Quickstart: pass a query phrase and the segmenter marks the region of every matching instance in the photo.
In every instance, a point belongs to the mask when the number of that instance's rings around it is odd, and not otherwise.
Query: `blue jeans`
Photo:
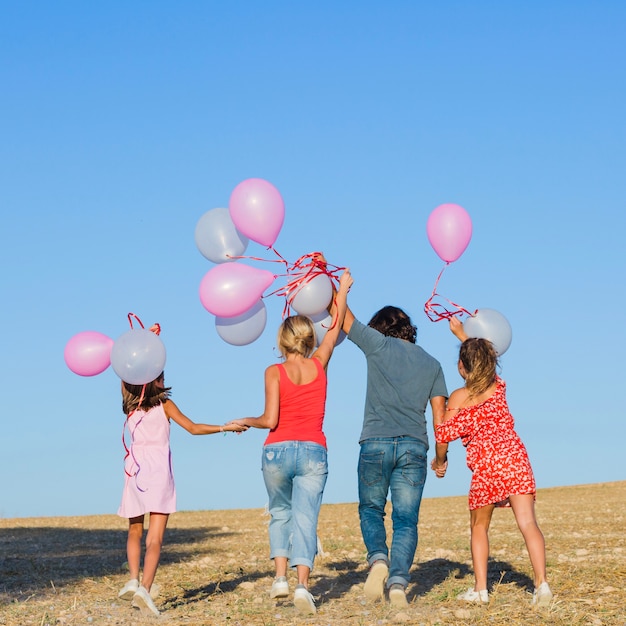
[[[328,473],[326,448],[313,442],[293,441],[287,441],[278,443],[265,445],[263,449],[262,466],[263,475],[269,498],[269,510],[271,517],[269,526],[270,558],[287,557],[291,566],[304,565],[312,569],[315,556],[317,552],[317,526],[323,493]]]
[[[359,513],[362,536],[368,552],[367,558],[370,565],[377,560],[386,561],[389,565],[388,588],[393,584],[401,584],[406,588],[410,579],[409,574],[417,546],[418,534],[417,528],[419,512],[427,471],[427,447],[415,438],[401,437],[367,439],[361,443],[358,468],[359,490]],[[389,490],[391,494],[393,531],[390,559],[384,524],[385,507]]]

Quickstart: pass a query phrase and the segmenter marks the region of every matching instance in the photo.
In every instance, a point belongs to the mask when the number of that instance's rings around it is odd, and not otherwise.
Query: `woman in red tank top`
[[[278,347],[284,362],[269,366],[265,372],[265,410],[261,416],[233,420],[236,424],[270,430],[263,447],[262,468],[269,499],[270,522],[269,526],[270,556],[275,565],[275,578],[270,593],[270,598],[286,598],[289,594],[287,575],[288,565],[297,570],[297,584],[294,594],[294,605],[303,614],[314,614],[316,610],[314,600],[308,589],[310,573],[317,550],[317,524],[327,473],[326,440],[323,431],[326,395],[326,369],[341,329],[347,306],[347,294],[354,280],[347,269],[342,275],[336,297],[331,307],[334,323],[328,330],[317,349],[314,325],[310,318],[300,315],[287,317],[278,330]]]

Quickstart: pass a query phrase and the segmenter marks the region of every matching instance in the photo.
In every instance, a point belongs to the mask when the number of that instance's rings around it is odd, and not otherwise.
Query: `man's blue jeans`
[[[427,473],[427,447],[416,438],[400,437],[367,439],[361,443],[358,468],[359,490],[359,513],[362,536],[368,552],[367,558],[370,565],[378,559],[389,563],[388,588],[393,584],[401,584],[406,588],[410,579],[409,574],[417,546],[418,536],[417,526],[422,495]],[[391,494],[393,535],[392,537],[390,559],[384,523],[385,507],[389,490]]]
[[[278,443],[265,445],[263,449],[262,465],[263,475],[269,498],[269,510],[271,517],[269,526],[270,558],[287,557],[291,566],[304,565],[312,569],[315,556],[317,552],[317,526],[328,469],[326,448],[316,443],[303,441],[286,441]]]

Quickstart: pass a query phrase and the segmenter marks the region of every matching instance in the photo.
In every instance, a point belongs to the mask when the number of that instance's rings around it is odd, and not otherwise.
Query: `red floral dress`
[[[509,506],[508,499],[509,495],[536,494],[536,485],[526,448],[514,429],[514,420],[509,410],[506,398],[506,383],[498,377],[495,391],[491,397],[479,404],[458,410],[456,415],[435,428],[435,436],[437,443],[447,443],[460,438],[466,449],[467,465],[472,472],[472,477],[469,493],[469,509],[474,510],[492,504],[500,506]]]

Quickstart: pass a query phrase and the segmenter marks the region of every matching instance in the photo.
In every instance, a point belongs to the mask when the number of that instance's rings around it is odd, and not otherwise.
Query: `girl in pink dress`
[[[546,579],[545,541],[536,520],[534,507],[536,487],[532,470],[525,446],[514,429],[514,422],[506,400],[506,384],[496,373],[497,355],[492,344],[487,339],[468,338],[460,321],[454,317],[450,320],[450,329],[462,342],[457,369],[465,381],[465,386],[453,392],[448,400],[446,420],[435,428],[436,456],[432,463],[432,468],[440,479],[447,469],[447,451],[449,442],[460,438],[466,450],[467,464],[472,473],[469,497],[472,559],[476,584],[458,597],[469,602],[488,602],[487,569],[489,550],[488,530],[495,506],[510,506],[524,538],[534,572],[534,590],[532,603],[539,606],[550,605],[552,593]]]
[[[170,449],[170,419],[195,436],[228,431],[242,432],[248,428],[237,424],[213,425],[196,423],[183,414],[169,398],[171,389],[164,386],[163,372],[157,379],[144,385],[136,385],[122,382],[123,411],[127,416],[126,425],[130,433],[130,441],[125,460],[125,483],[118,515],[129,519],[129,528],[127,542],[127,556],[130,574],[130,579],[117,595],[124,600],[132,600],[132,604],[146,614],[160,615],[150,594],[159,561],[162,543],[169,515],[176,511],[176,496]],[[140,557],[145,514],[149,514],[149,520],[142,580],[139,584]]]

